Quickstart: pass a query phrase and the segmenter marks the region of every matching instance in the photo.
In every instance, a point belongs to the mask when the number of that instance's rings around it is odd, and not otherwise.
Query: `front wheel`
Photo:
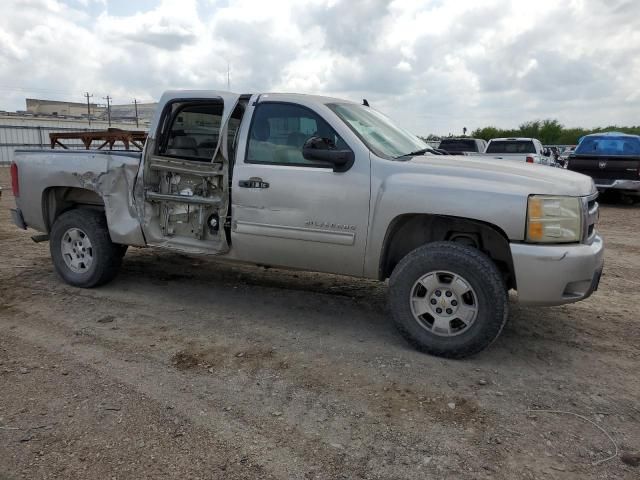
[[[447,358],[461,358],[475,354],[489,346],[499,335],[508,317],[508,301],[507,290],[499,271],[491,259],[477,249],[450,242],[437,242],[421,246],[405,256],[394,269],[390,279],[390,306],[394,321],[401,334],[420,351]]]
[[[50,251],[56,273],[67,283],[74,286],[85,288],[89,288],[109,282],[116,276],[122,261],[123,252],[121,247],[111,241],[104,214],[100,211],[83,208],[68,211],[59,216],[55,221],[50,232]]]

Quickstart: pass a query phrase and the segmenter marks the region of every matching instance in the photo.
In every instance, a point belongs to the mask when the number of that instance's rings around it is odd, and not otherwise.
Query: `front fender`
[[[423,214],[455,217],[477,221],[495,226],[510,240],[523,240],[525,229],[527,196],[518,188],[496,182],[443,175],[435,175],[408,172],[389,175],[372,186],[372,192],[370,210],[370,232],[367,251],[365,258],[365,277],[377,278],[379,271],[379,263],[388,229],[399,216],[409,214]]]

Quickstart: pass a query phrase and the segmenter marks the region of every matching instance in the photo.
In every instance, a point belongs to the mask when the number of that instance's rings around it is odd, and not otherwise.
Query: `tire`
[[[50,250],[55,270],[59,277],[72,286],[84,288],[89,288],[105,284],[110,281],[116,276],[122,261],[122,248],[111,241],[105,217],[103,212],[84,208],[66,211],[56,219],[50,233]]]
[[[437,356],[449,358],[461,358],[473,355],[485,349],[498,337],[508,318],[508,293],[500,272],[489,257],[477,249],[451,242],[434,242],[420,247],[407,254],[396,266],[390,278],[389,301],[394,323],[404,338],[420,351]]]

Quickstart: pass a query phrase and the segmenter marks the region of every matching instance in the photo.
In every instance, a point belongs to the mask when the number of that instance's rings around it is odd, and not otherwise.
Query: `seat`
[[[166,154],[170,155],[181,156],[186,156],[193,157],[198,156],[197,143],[194,137],[184,136],[177,136],[173,138],[171,147],[167,149]]]
[[[198,145],[197,152],[197,156],[201,158],[211,160],[215,152],[216,143],[212,141],[204,141]]]
[[[302,149],[305,142],[308,138],[313,135],[309,135],[299,132],[291,132],[287,138],[287,145],[293,147]]]
[[[269,142],[270,138],[270,126],[268,120],[264,118],[258,118],[252,127],[249,142],[249,150],[250,160],[261,162],[273,163],[274,159],[274,151],[275,145]]]

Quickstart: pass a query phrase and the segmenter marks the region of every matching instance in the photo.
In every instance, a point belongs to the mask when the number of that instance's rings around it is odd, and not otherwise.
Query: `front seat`
[[[182,156],[196,157],[198,155],[197,146],[197,142],[194,137],[184,136],[177,136],[173,138],[171,147],[167,149],[166,153],[169,155]]]
[[[261,162],[268,162],[270,163],[274,161],[274,150],[277,146],[270,142],[270,125],[267,119],[263,118],[259,118],[252,127],[251,132],[250,143],[248,152],[250,156],[249,160]]]
[[[198,151],[198,157],[209,160],[213,157],[216,147],[216,143],[213,141],[204,141],[198,145],[197,153]]]
[[[312,135],[305,134],[301,132],[291,132],[287,138],[287,145],[301,150],[306,140],[312,136]]]

